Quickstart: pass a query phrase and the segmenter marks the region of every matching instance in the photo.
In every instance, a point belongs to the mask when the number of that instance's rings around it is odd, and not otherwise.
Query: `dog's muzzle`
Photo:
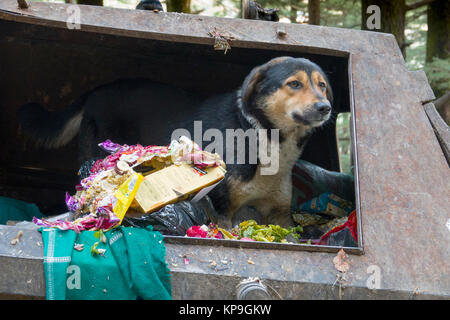
[[[331,105],[327,102],[317,102],[302,113],[294,112],[292,113],[292,117],[295,121],[304,125],[313,126],[320,126],[324,122],[328,120],[332,110]]]
[[[318,113],[323,116],[327,116],[331,111],[331,106],[328,102],[324,102],[323,101],[315,103],[313,107],[317,113],[318,111]]]

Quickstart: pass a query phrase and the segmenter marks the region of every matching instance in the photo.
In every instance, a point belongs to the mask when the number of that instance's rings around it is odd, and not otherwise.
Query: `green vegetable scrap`
[[[278,225],[259,225],[253,220],[248,220],[240,223],[238,230],[239,234],[239,238],[249,238],[257,241],[270,242],[280,242],[285,243],[289,241],[285,238],[290,235],[297,240],[301,237],[298,233],[303,231],[301,226],[294,227],[284,228]]]
[[[101,249],[96,247],[101,243],[99,242],[106,243],[107,240],[105,234],[104,236],[103,230],[99,230],[95,232],[94,233],[95,238],[99,238],[99,241],[95,242],[91,248],[91,253],[93,256],[98,255],[105,256],[104,254],[106,251],[106,249]]]

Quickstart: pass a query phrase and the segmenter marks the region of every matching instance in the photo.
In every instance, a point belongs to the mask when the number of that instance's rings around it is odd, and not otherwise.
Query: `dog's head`
[[[292,130],[301,127],[308,129],[320,126],[329,119],[331,114],[332,92],[328,79],[320,67],[307,59],[287,57],[280,57],[271,60],[265,64],[253,69],[244,82],[241,89],[242,108],[246,114],[255,118],[265,129],[277,128],[283,131]]]

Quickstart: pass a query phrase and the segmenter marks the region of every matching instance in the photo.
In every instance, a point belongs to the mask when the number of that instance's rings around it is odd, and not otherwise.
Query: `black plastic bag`
[[[349,247],[357,247],[358,245],[351,233],[350,229],[347,226],[346,228],[337,232],[330,234],[327,240],[327,244],[328,246]]]
[[[161,232],[164,235],[171,235],[182,236],[186,235],[186,232],[191,226],[207,224],[210,222],[217,222],[217,214],[209,197],[205,196],[200,200],[196,202],[188,201],[183,201],[168,205],[157,211],[149,214],[137,213],[130,214],[124,217],[122,225],[134,227],[145,227],[152,224],[154,230]]]

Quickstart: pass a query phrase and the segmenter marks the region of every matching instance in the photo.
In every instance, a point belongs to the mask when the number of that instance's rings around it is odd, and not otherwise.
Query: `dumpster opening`
[[[325,71],[333,88],[334,96],[333,108],[336,113],[354,112],[350,69],[351,58],[349,53],[301,46],[294,44],[272,44],[254,41],[232,43],[231,49],[225,54],[221,51],[215,51],[210,38],[205,31],[205,43],[201,44],[189,38],[172,36],[171,41],[158,39],[145,39],[122,34],[106,34],[90,32],[78,32],[49,25],[37,25],[1,20],[0,33],[5,41],[0,42],[2,77],[0,81],[0,106],[4,109],[1,124],[4,151],[0,157],[2,183],[0,189],[1,195],[37,204],[45,215],[55,215],[65,212],[64,192],[73,193],[78,180],[76,173],[80,167],[76,156],[78,147],[76,139],[60,149],[50,150],[37,149],[18,133],[16,111],[22,104],[33,101],[40,103],[49,110],[61,110],[86,91],[120,78],[148,78],[161,83],[170,84],[209,96],[234,90],[239,87],[252,68],[278,56],[287,56],[307,58],[316,63]],[[328,124],[317,130],[305,148],[302,159],[329,171],[339,172],[341,167],[336,136],[336,116]],[[303,244],[256,243],[228,240],[202,239],[166,236],[167,242],[297,250],[312,250],[337,251],[338,247]],[[354,152],[355,203],[358,225],[360,222],[356,152]],[[358,228],[358,245],[347,252],[362,253],[360,228]],[[350,129],[353,134],[351,143],[355,148],[354,120],[352,116]]]

